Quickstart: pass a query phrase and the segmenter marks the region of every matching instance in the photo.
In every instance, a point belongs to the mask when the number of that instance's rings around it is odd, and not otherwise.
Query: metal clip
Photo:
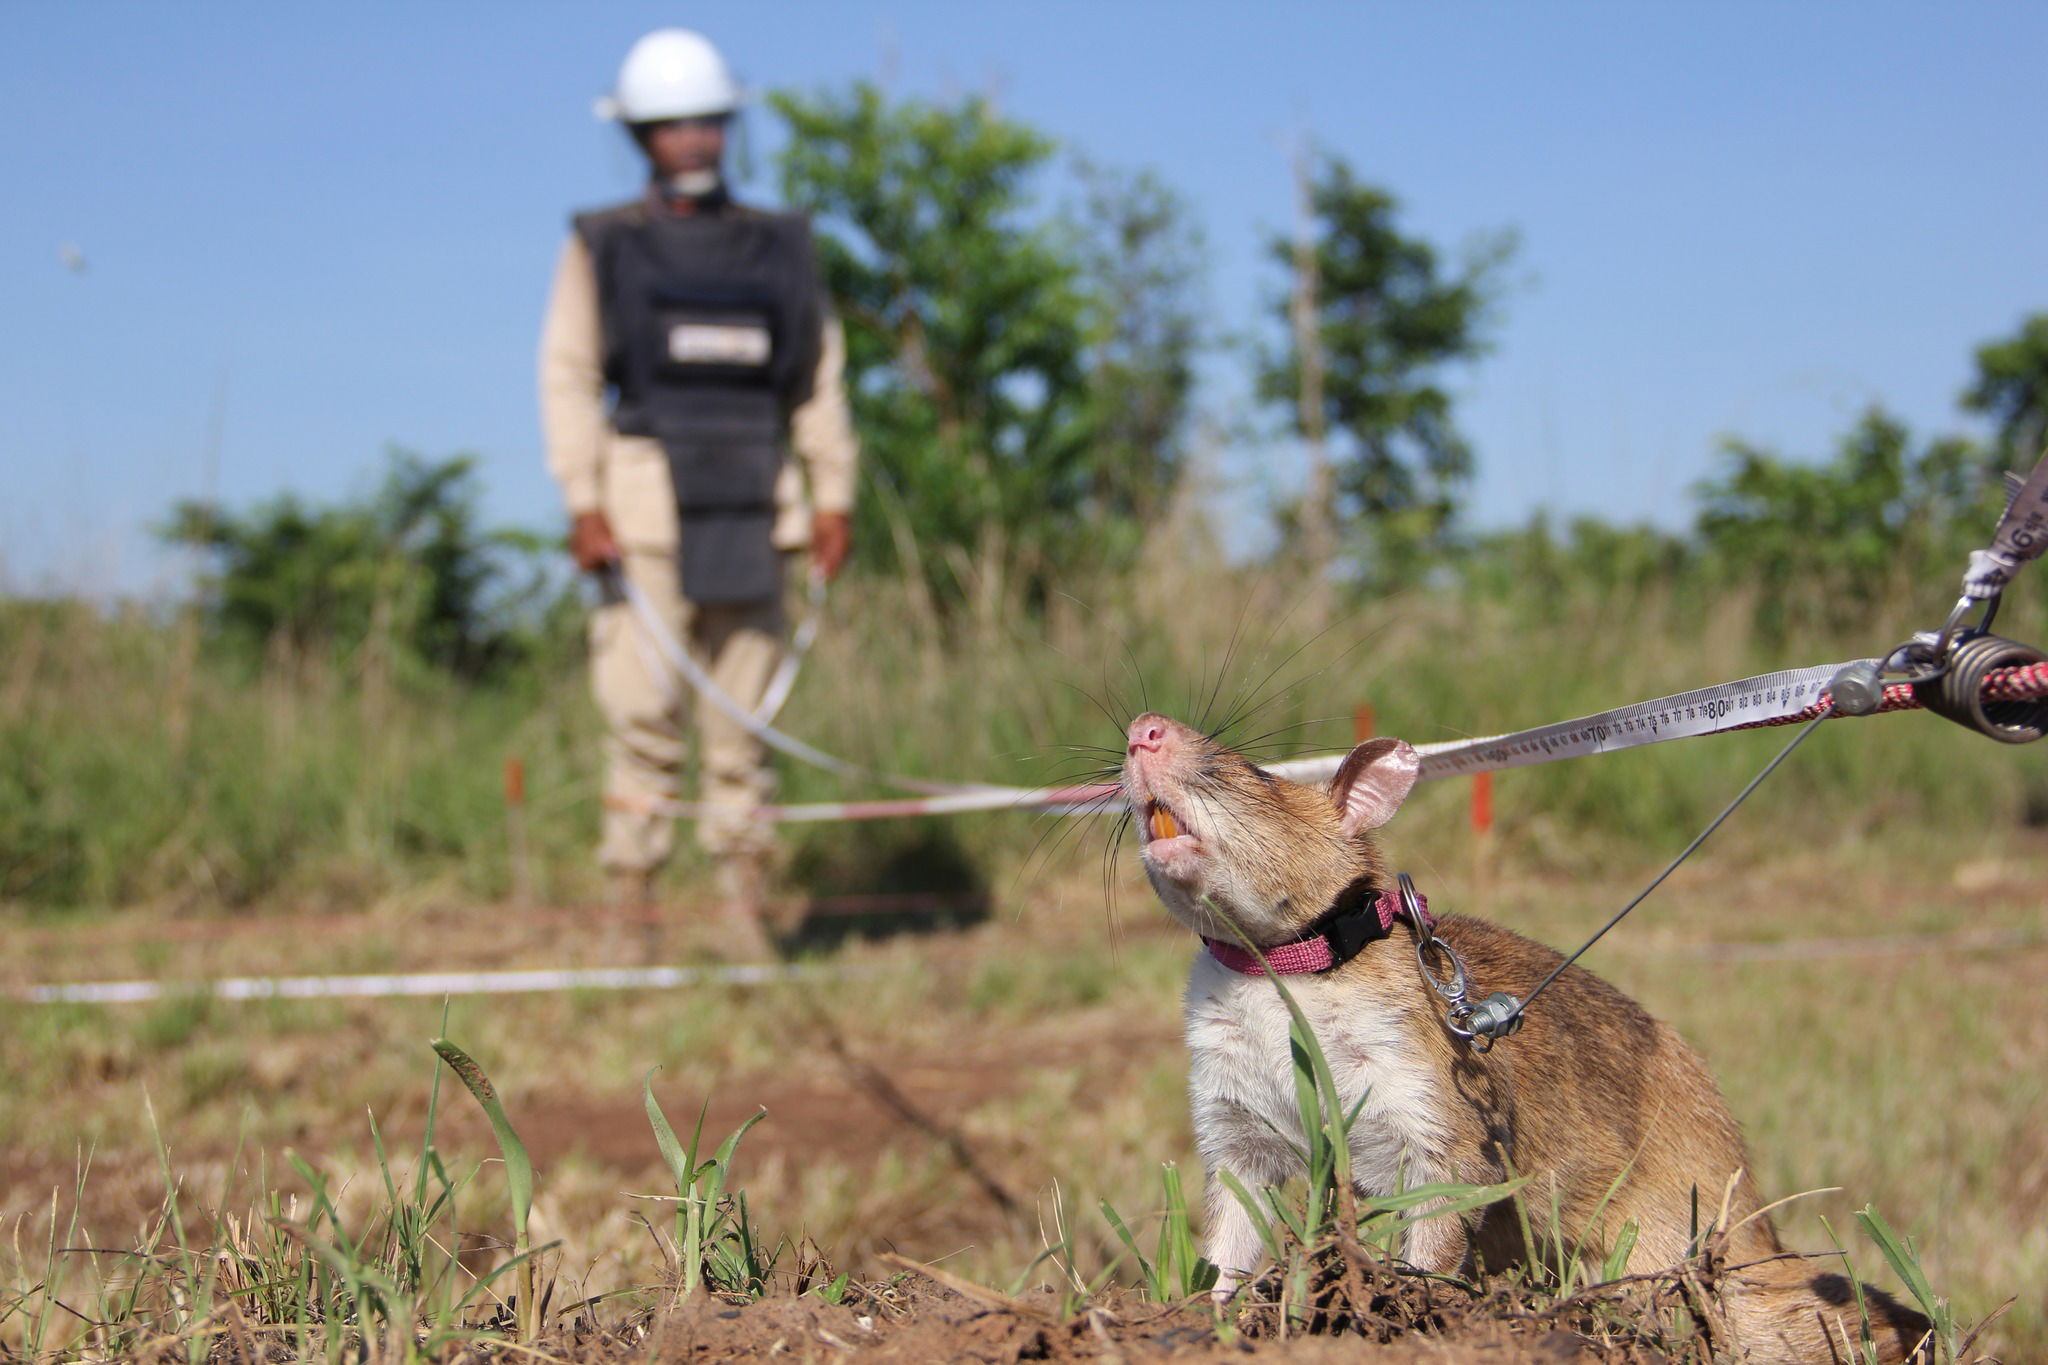
[[[1438,938],[1418,936],[1415,946],[1418,967],[1424,979],[1451,1007],[1454,1014],[1462,1012],[1469,1014],[1466,998],[1468,984],[1466,970],[1461,958],[1448,943]],[[1449,966],[1448,979],[1440,979],[1429,963],[1429,955],[1432,951],[1440,953]]]
[[[1885,656],[1880,671],[1910,674],[1897,680],[1913,684],[1923,703],[1936,710],[1928,697],[1974,640],[1988,636],[1997,616],[2003,592],[2016,572],[2048,548],[2041,531],[2048,518],[2048,449],[2044,451],[2029,477],[2007,472],[2004,477],[2006,504],[1988,545],[1970,552],[1957,602],[1937,631],[1920,633]],[[1954,707],[1959,710],[1974,704],[1975,697],[1954,699]],[[1990,733],[1980,719],[1961,722]],[[1971,612],[1981,604],[1983,614],[1970,625]],[[2009,743],[2026,741],[2001,734]],[[1904,665],[1894,665],[1903,655]]]
[[[1444,940],[1430,936],[1423,930],[1417,936],[1415,947],[1418,968],[1426,983],[1447,1003],[1446,1026],[1455,1034],[1470,1041],[1481,1054],[1491,1049],[1492,1037],[1477,1031],[1469,1024],[1475,1012],[1467,999],[1468,981],[1465,965],[1454,949]],[[1449,979],[1440,978],[1430,965],[1429,956],[1432,951],[1441,954],[1449,969]]]
[[[1980,599],[1966,592],[1958,599],[1930,646],[1936,667],[1945,672],[1952,651],[1961,635],[1968,634],[1981,634],[1988,632],[1996,617],[2002,598],[1996,593]],[[1981,619],[1966,631],[1964,624],[1970,612],[1981,600],[1984,605],[1984,613]]]
[[[1482,1054],[1489,1052],[1496,1041],[1513,1033],[1521,1026],[1521,1002],[1512,995],[1496,991],[1475,1007],[1468,1000],[1469,978],[1463,959],[1448,942],[1433,935],[1425,916],[1419,913],[1418,898],[1406,873],[1398,878],[1404,909],[1415,930],[1415,951],[1418,968],[1425,982],[1447,1003],[1446,1025],[1452,1033],[1469,1041],[1474,1050]],[[1439,953],[1448,967],[1448,977],[1442,977],[1431,967],[1430,953]]]

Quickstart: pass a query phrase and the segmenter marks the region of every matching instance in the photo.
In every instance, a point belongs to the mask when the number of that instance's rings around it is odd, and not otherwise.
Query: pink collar
[[[1278,975],[1317,974],[1330,971],[1352,958],[1369,943],[1388,937],[1396,919],[1406,917],[1398,890],[1386,889],[1365,901],[1341,896],[1337,906],[1320,920],[1315,935],[1264,950],[1265,963]],[[1206,949],[1220,964],[1243,975],[1264,975],[1266,970],[1258,956],[1239,944],[1205,937]],[[1422,927],[1434,929],[1434,918],[1428,910],[1426,899],[1418,894],[1416,900]]]

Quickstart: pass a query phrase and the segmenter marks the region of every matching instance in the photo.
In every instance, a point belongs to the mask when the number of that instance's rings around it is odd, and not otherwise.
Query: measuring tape
[[[1846,662],[1765,674],[1630,705],[1576,719],[1495,736],[1416,746],[1422,761],[1418,781],[1494,771],[1616,751],[1654,743],[1754,727],[1797,718],[1815,706]],[[1345,755],[1337,754],[1275,767],[1272,771],[1302,781],[1325,780],[1334,774]]]
[[[1847,664],[1839,663],[1771,673],[1617,708],[1578,719],[1495,736],[1415,746],[1422,761],[1418,780],[1431,780],[1607,753],[1664,741],[1794,723],[1834,712],[1825,705],[1828,683]],[[849,821],[930,816],[996,810],[1033,810],[1055,815],[1097,814],[1121,795],[1118,783],[1099,783],[1046,788],[991,787],[931,797],[761,806],[750,812],[753,819],[785,823]],[[2048,663],[1996,669],[1982,682],[1985,697],[2002,701],[2048,699]],[[1271,774],[1308,784],[1329,780],[1347,755],[1332,753],[1264,766]],[[606,798],[615,807],[695,819],[713,812],[703,803]],[[1922,705],[1909,685],[1887,686],[1879,712],[1914,709]]]

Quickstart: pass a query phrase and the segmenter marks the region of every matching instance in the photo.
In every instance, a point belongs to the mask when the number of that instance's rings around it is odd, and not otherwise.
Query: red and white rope
[[[1994,669],[1986,675],[1979,694],[1987,703],[2048,699],[2048,662]],[[1800,724],[1832,710],[1832,698],[1824,694],[1821,700],[1793,714],[1750,722],[1730,728],[1742,730]],[[1892,683],[1885,687],[1882,701],[1870,715],[1925,708],[1912,687],[1906,683]]]

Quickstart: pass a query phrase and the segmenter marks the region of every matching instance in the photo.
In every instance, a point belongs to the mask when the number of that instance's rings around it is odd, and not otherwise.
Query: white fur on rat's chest
[[[1449,1123],[1439,1100],[1442,1085],[1415,1036],[1413,1008],[1371,998],[1350,982],[1309,975],[1288,977],[1287,985],[1315,1032],[1346,1111],[1369,1095],[1352,1129],[1353,1179],[1366,1192],[1383,1193],[1448,1178]],[[1289,1012],[1271,980],[1233,972],[1205,951],[1197,956],[1190,977],[1183,1013],[1191,1056],[1190,1095],[1198,1143],[1206,1156],[1222,1151],[1259,1152],[1260,1165],[1299,1169],[1289,1148],[1306,1145],[1293,1075]]]

